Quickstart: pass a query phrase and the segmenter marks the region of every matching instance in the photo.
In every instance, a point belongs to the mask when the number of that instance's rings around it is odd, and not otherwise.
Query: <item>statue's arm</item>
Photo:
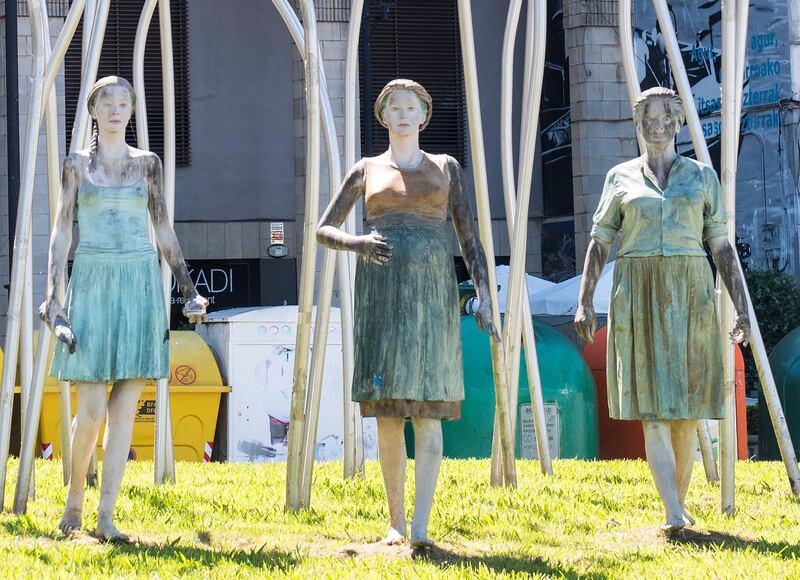
[[[169,215],[164,192],[162,163],[158,156],[153,153],[148,153],[145,158],[144,167],[145,178],[148,188],[148,207],[155,234],[157,244],[163,258],[168,263],[183,296],[187,302],[184,312],[191,322],[200,322],[204,316],[207,300],[199,295],[191,279],[178,241],[169,219]]]
[[[592,237],[588,247],[584,265],[580,288],[578,305],[574,321],[575,328],[579,336],[587,342],[592,342],[596,328],[596,319],[593,304],[594,293],[598,282],[609,257],[611,244]]]
[[[472,213],[470,202],[464,187],[463,173],[459,163],[454,159],[448,156],[447,167],[450,184],[450,189],[448,201],[450,213],[463,258],[476,288],[479,302],[479,308],[476,316],[479,326],[485,329],[496,341],[500,341],[500,335],[493,323],[491,296],[489,285],[489,276],[487,260]]]
[[[706,239],[715,264],[722,280],[733,302],[736,312],[736,318],[734,326],[730,334],[731,339],[737,343],[747,341],[750,334],[750,328],[749,311],[745,291],[745,284],[736,262],[738,256],[725,235]]]
[[[365,187],[364,163],[362,159],[353,166],[343,180],[336,194],[324,212],[317,226],[316,236],[319,243],[329,248],[338,250],[359,251],[359,244],[361,236],[351,235],[340,228],[352,208],[360,197],[364,195]]]
[[[61,187],[57,208],[50,239],[46,293],[46,311],[43,315],[44,319],[51,323],[55,321],[55,315],[63,315],[62,306],[59,302],[57,294],[60,286],[64,280],[68,255],[72,239],[72,230],[77,198],[77,193],[80,182],[80,159],[74,154],[67,157],[62,166]]]
[[[71,353],[75,353],[77,341],[69,325],[58,296],[59,289],[64,282],[68,255],[72,239],[72,229],[80,177],[80,159],[74,154],[66,158],[62,166],[61,188],[51,234],[49,250],[48,267],[45,302],[40,306],[40,316],[54,332],[57,338],[68,346]]]

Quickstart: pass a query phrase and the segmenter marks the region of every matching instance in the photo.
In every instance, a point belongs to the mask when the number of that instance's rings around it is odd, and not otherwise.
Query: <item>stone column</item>
[[[606,173],[612,166],[639,155],[620,54],[617,26],[617,0],[564,0],[564,24],[569,64],[573,173],[576,267],[581,272],[588,244],[593,214],[599,202]]]

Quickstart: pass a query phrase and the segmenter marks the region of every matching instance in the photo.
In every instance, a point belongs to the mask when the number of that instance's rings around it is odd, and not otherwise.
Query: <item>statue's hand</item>
[[[74,353],[76,349],[77,341],[75,336],[70,327],[62,306],[54,297],[42,303],[39,308],[39,315],[41,320],[45,322],[54,333],[57,339],[66,344],[69,348],[70,353]]]
[[[358,236],[355,251],[367,260],[378,265],[387,265],[392,256],[393,247],[388,243],[388,239],[373,229],[369,234]]]
[[[204,322],[206,319],[206,310],[209,303],[207,299],[198,294],[194,299],[188,300],[182,310],[184,316],[188,319],[189,323],[195,324]]]
[[[733,328],[729,335],[731,341],[735,344],[743,343],[746,347],[750,336],[751,331],[749,317],[746,315],[736,315]]]
[[[478,308],[475,313],[476,322],[480,330],[486,331],[495,342],[501,342],[501,337],[493,322],[492,310],[488,301],[484,302],[480,300]]]
[[[54,332],[57,339],[68,346],[70,354],[74,354],[77,346],[77,340],[66,320],[61,316],[57,316],[55,322],[55,327]]]
[[[585,341],[589,343],[593,343],[594,336],[596,329],[596,318],[593,306],[589,305],[578,305],[574,321],[574,327],[578,335]]]

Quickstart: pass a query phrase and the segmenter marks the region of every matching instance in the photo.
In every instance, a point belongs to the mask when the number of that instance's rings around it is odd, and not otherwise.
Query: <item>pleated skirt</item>
[[[169,377],[169,333],[158,259],[154,251],[138,254],[120,253],[76,254],[65,302],[65,311],[77,341],[76,353],[70,354],[67,346],[59,342],[55,349],[50,375],[60,380],[88,382],[108,382],[135,378],[156,379]]]
[[[421,417],[444,419],[458,418],[464,394],[458,294],[447,222],[409,214],[390,214],[368,224],[388,239],[393,248],[392,258],[387,265],[377,265],[360,258],[356,272],[354,331],[355,353],[353,387],[353,400],[361,403],[362,414],[366,416]]]
[[[691,256],[655,256],[651,257],[619,258],[615,266],[610,309],[607,360],[608,399],[610,416],[615,419],[673,420],[680,419],[710,419],[723,417],[723,376],[721,341],[711,269],[705,257]]]

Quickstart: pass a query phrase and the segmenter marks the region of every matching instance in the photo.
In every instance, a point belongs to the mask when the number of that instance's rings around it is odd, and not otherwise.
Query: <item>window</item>
[[[360,70],[361,128],[362,153],[367,156],[380,154],[388,148],[388,134],[373,116],[373,104],[384,85],[394,78],[409,78],[421,83],[431,94],[433,101],[433,114],[430,124],[420,135],[420,146],[429,153],[449,153],[464,166],[466,161],[466,113],[457,7],[457,0],[401,0],[367,0],[365,4],[360,39]]]
[[[144,0],[112,0],[109,13],[97,78],[109,75],[121,75],[133,83],[133,53],[136,31]],[[190,130],[188,76],[187,0],[171,0],[171,12],[175,82],[176,136],[176,165],[181,166],[190,166]],[[158,10],[155,10],[148,33],[144,63],[144,81],[145,85],[150,149],[163,158],[164,142],[163,96],[161,72],[160,40]],[[65,90],[67,147],[70,147],[71,133],[81,84],[81,41],[83,30],[83,19],[65,56]],[[132,121],[128,129],[128,142],[136,144],[135,125]]]

